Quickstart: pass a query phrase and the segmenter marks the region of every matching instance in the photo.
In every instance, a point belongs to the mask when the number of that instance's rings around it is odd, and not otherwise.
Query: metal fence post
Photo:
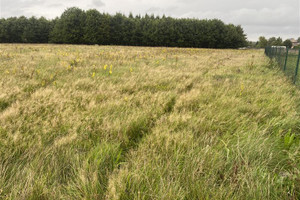
[[[298,75],[298,71],[300,59],[300,48],[299,50],[297,62],[295,73],[294,81],[294,85],[296,83],[297,75]]]
[[[267,47],[265,47],[265,51],[264,52],[266,56],[267,54]]]
[[[279,48],[278,61],[280,67],[282,67],[281,64],[281,56],[282,48]]]
[[[270,57],[272,60],[273,55],[274,49],[275,48],[271,47]]]
[[[286,69],[288,57],[289,48],[286,48],[286,55],[285,59],[284,68],[283,70],[285,71]]]
[[[274,48],[270,47],[270,56],[268,57],[272,58],[273,53],[273,49]]]
[[[270,56],[270,47],[266,47],[265,52],[266,50],[266,54],[269,58]]]

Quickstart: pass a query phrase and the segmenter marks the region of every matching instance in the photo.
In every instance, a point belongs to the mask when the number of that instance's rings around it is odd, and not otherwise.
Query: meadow
[[[299,141],[300,119],[300,92],[276,65],[265,56],[263,50],[231,50],[102,46],[0,44],[0,199],[128,199],[196,199],[300,199],[300,148]]]

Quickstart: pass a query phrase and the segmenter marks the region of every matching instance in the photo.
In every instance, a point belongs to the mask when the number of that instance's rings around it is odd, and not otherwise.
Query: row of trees
[[[0,19],[0,42],[3,43],[47,43],[49,40],[49,34],[53,28],[54,26],[54,21],[48,20],[42,17],[42,18],[37,19],[33,17],[28,19],[23,16],[18,18],[14,17],[6,19]]]
[[[278,38],[272,37],[268,39],[267,40],[264,36],[260,36],[262,37],[259,37],[259,41],[257,42],[256,46],[260,48],[264,48],[268,46],[285,46],[289,48],[291,48],[293,44],[292,44],[291,40],[288,39],[284,41],[279,37]],[[300,43],[300,36],[298,39],[298,43]]]
[[[160,17],[152,15],[138,16],[131,15],[127,16],[119,13],[112,15],[101,13],[94,9],[85,11],[75,7],[66,10],[60,17],[53,20],[48,20],[42,17],[38,19],[34,17],[30,18],[21,17],[17,18],[0,19],[0,43],[39,43],[84,44],[115,45],[149,46],[192,47],[215,48],[238,48],[246,45],[246,37],[241,26],[236,26],[232,24],[225,24],[221,21],[216,19],[212,20],[184,19],[176,19],[169,17]]]

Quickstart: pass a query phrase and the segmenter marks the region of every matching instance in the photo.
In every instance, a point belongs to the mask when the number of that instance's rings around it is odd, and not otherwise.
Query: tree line
[[[291,48],[293,44],[292,44],[291,40],[287,39],[284,42],[281,37],[275,38],[277,37],[272,37],[268,39],[266,37],[262,36],[261,37],[260,35],[259,40],[256,44],[255,43],[256,47],[260,48],[264,48],[268,46],[285,46],[289,48]],[[297,41],[298,41],[299,44],[300,42],[300,36]],[[300,48],[299,46],[298,48]]]
[[[147,14],[143,16],[139,15],[135,16],[131,14],[129,16],[119,13],[112,15],[100,12],[94,9],[85,11],[76,7],[72,7],[65,10],[61,16],[51,20],[49,20],[43,17],[39,18],[13,17],[5,19],[0,19],[0,43],[47,43],[70,44],[87,44],[110,45],[150,46],[185,47],[208,48],[235,48],[242,47],[247,45],[246,36],[241,26],[236,26],[232,24],[226,24],[217,19],[208,20],[190,19],[180,19],[163,16],[161,17]]]

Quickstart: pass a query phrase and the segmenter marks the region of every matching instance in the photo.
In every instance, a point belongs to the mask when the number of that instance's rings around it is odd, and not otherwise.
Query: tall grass
[[[300,199],[299,109],[300,95],[297,87],[293,85],[276,66],[270,64],[262,51],[252,50],[247,51],[194,49],[120,47],[33,45],[1,45],[0,53],[0,199]]]

